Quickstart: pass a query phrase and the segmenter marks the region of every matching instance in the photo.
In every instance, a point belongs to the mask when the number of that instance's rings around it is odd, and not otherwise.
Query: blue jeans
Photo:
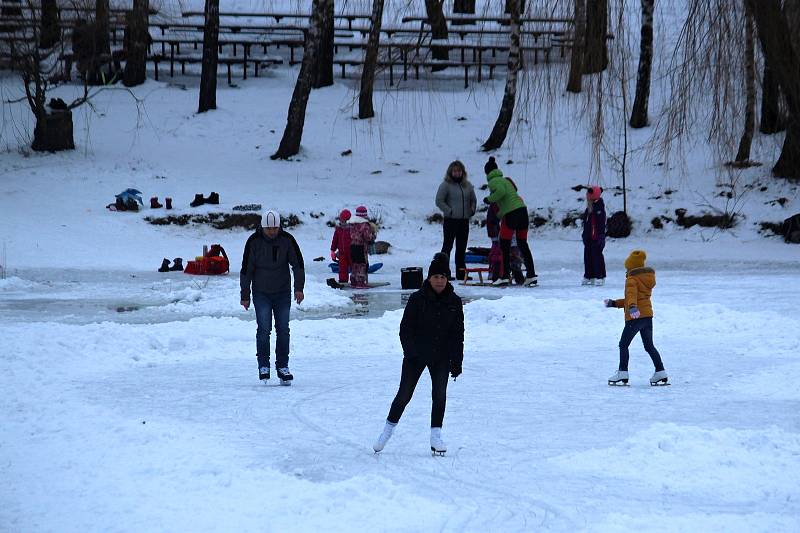
[[[650,356],[656,371],[663,371],[664,367],[659,353],[653,343],[653,326],[652,317],[644,317],[627,321],[619,342],[620,356],[619,371],[628,371],[629,353],[628,349],[634,337],[639,333],[645,349]]]
[[[291,303],[291,291],[276,293],[268,293],[253,291],[252,298],[257,320],[256,340],[258,367],[270,367],[270,340],[273,314],[275,319],[276,341],[276,368],[288,368],[290,336],[289,323]]]

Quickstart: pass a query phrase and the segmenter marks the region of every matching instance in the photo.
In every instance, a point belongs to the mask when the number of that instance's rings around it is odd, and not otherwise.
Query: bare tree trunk
[[[517,88],[517,80],[520,62],[520,0],[511,0],[510,35],[510,45],[507,70],[507,77],[504,94],[499,114],[492,131],[489,137],[482,146],[482,150],[489,151],[501,147],[507,135],[512,119],[515,105]]]
[[[133,10],[131,18],[130,33],[130,37],[127,52],[127,57],[123,80],[124,85],[130,87],[142,84],[146,81],[146,65],[149,36],[149,22],[148,18],[149,6],[149,0],[133,0]]]
[[[781,8],[779,0],[745,0],[752,13],[765,56],[770,63],[777,79],[785,95],[789,113],[786,136],[780,156],[772,170],[773,175],[796,180],[800,178],[800,64],[798,60],[798,54],[794,51],[791,39],[791,31],[786,17]]]
[[[755,127],[755,104],[756,96],[755,77],[756,75],[755,68],[754,36],[752,12],[745,5],[745,52],[744,71],[743,75],[745,84],[746,101],[744,130],[740,142],[735,160],[737,162],[744,162],[749,161],[753,136]]]
[[[444,0],[425,0],[426,13],[432,32],[432,39],[448,39],[448,34],[446,20],[443,11]],[[433,59],[440,60],[449,60],[449,48],[440,46],[431,47]],[[446,66],[439,66],[432,69],[434,71],[444,70]]]
[[[42,48],[49,48],[53,46],[60,40],[61,36],[59,24],[59,11],[56,0],[42,0],[41,27],[40,26],[39,45]]]
[[[97,54],[110,54],[109,23],[109,0],[96,0],[95,13],[95,22],[96,28],[95,39],[96,45],[95,49]]]
[[[327,2],[325,10],[322,14],[322,24],[320,32],[320,40],[314,67],[314,72],[312,88],[319,88],[333,85],[334,33],[334,1]]]
[[[514,0],[505,0],[505,4],[504,11],[505,14],[510,15],[512,14],[512,5],[511,5]],[[519,0],[520,4],[520,14],[524,13],[526,8],[525,4],[525,0]]]
[[[602,72],[607,68],[608,62],[608,56],[606,40],[607,33],[608,0],[587,0],[587,19],[585,54],[584,69],[584,74],[590,74]]]
[[[653,24],[654,0],[641,0],[642,15],[641,30],[640,55],[637,76],[636,92],[630,122],[631,128],[642,128],[648,125],[648,108],[652,62],[653,50]]]
[[[286,127],[277,152],[272,155],[270,159],[286,159],[298,153],[303,130],[307,104],[313,79],[313,73],[320,37],[323,14],[334,0],[314,0],[307,36],[305,42],[304,53],[300,70],[289,107]]]
[[[198,113],[202,113],[212,109],[216,109],[216,97],[218,62],[219,28],[219,0],[205,0],[205,20],[202,63]]]
[[[462,14],[475,14],[475,0],[454,0],[453,7],[453,13]]]
[[[359,110],[358,119],[372,118],[375,114],[373,106],[373,90],[377,65],[379,49],[379,42],[382,19],[384,0],[373,0],[373,8],[371,18],[371,23],[361,80],[361,85],[359,99]]]
[[[766,56],[765,55],[762,83],[761,115],[759,131],[765,134],[774,134],[785,130],[785,122],[782,115],[780,106],[781,96],[780,88]]]
[[[584,48],[586,37],[586,0],[574,0],[574,30],[570,62],[569,78],[566,91],[579,94],[582,90],[582,80],[584,57]]]

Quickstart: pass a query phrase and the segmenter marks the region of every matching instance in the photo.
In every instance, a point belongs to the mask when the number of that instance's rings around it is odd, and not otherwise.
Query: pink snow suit
[[[375,238],[375,231],[372,224],[366,219],[358,216],[351,219],[350,228],[350,256],[352,264],[351,286],[356,287],[363,288],[367,286],[368,280],[368,246]]]
[[[346,283],[348,280],[348,274],[352,264],[350,251],[351,241],[351,228],[349,223],[341,223],[336,226],[331,245],[331,251],[335,253],[338,249],[338,264],[339,268],[338,279],[340,283]]]

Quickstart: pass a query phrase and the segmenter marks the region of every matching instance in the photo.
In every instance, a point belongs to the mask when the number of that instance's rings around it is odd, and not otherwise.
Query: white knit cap
[[[274,210],[268,210],[262,213],[261,222],[262,227],[267,228],[281,228],[281,220],[280,216],[278,212]]]

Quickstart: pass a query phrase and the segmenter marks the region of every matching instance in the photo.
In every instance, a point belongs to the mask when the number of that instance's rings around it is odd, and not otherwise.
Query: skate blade
[[[620,381],[608,381],[608,385],[614,387],[614,386],[619,387],[625,387],[629,386],[628,381],[629,380],[624,380]]]
[[[280,382],[282,386],[291,386],[292,382],[292,380],[281,380]]]
[[[431,447],[432,456],[436,456],[443,457],[445,456],[446,450],[436,450],[435,448]]]
[[[650,385],[655,387],[658,386],[667,386],[671,385],[666,379],[655,382],[650,382]]]

